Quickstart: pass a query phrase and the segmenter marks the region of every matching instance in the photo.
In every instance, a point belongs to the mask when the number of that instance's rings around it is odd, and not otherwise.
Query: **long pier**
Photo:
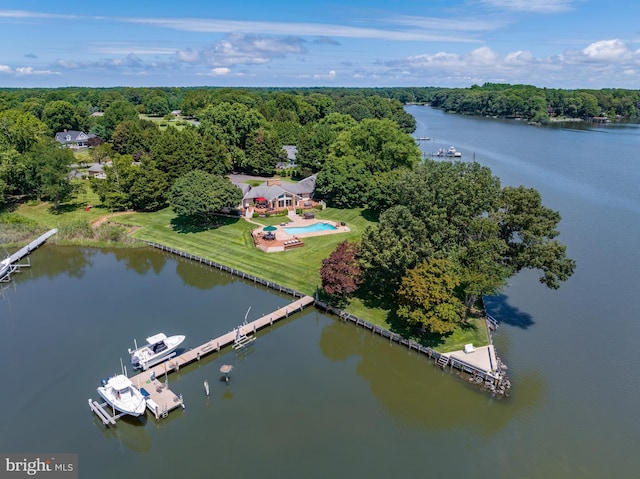
[[[14,253],[8,256],[10,266],[4,273],[0,273],[0,280],[5,282],[10,281],[10,275],[14,272],[19,271],[20,267],[27,267],[31,264],[16,264],[16,263],[46,242],[49,238],[59,231],[55,228],[48,231],[42,235]]]
[[[170,411],[180,407],[185,407],[182,396],[176,394],[170,390],[166,382],[162,383],[158,378],[173,372],[177,372],[180,368],[193,362],[197,361],[214,352],[218,352],[223,348],[233,343],[235,347],[241,347],[254,340],[257,331],[297,312],[314,303],[314,297],[304,296],[269,314],[263,316],[251,322],[243,324],[231,331],[171,358],[130,378],[133,385],[139,389],[146,398],[148,408],[154,415],[158,419],[166,417]],[[89,405],[91,409],[102,421],[106,425],[115,424],[115,418],[111,417],[95,401],[89,400]]]

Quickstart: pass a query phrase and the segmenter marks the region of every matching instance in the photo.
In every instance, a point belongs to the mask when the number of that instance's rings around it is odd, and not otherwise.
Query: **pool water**
[[[311,225],[302,227],[284,227],[285,232],[291,235],[299,235],[307,233],[322,231],[327,231],[329,230],[334,231],[338,229],[333,225],[321,222],[318,222]]]

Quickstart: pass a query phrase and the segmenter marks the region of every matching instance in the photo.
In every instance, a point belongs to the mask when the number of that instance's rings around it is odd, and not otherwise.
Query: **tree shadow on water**
[[[497,323],[518,327],[522,329],[527,329],[535,324],[531,315],[508,303],[508,296],[501,294],[496,296],[484,297],[485,310],[499,322]]]

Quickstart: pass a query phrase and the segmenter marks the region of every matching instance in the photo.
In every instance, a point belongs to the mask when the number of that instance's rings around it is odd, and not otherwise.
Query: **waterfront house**
[[[248,210],[262,212],[270,212],[290,208],[308,208],[313,206],[313,202],[312,198],[315,189],[316,175],[313,175],[295,183],[284,181],[277,177],[268,179],[263,184],[253,187],[245,183],[236,183],[243,193],[241,208],[244,212]]]

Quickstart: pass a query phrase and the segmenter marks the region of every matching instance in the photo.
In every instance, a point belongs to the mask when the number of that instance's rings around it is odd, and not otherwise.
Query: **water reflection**
[[[344,361],[351,356],[359,356],[356,373],[368,382],[372,392],[390,414],[397,420],[413,428],[420,428],[433,431],[445,431],[469,426],[485,436],[493,436],[513,420],[536,408],[544,396],[545,385],[541,377],[533,373],[520,375],[517,397],[499,400],[471,385],[462,384],[454,379],[451,373],[439,369],[424,356],[393,343],[386,344],[387,340],[351,324],[335,320],[322,329],[320,347],[324,355],[333,361]]]
[[[127,268],[136,272],[140,275],[145,275],[152,270],[156,276],[160,274],[166,263],[166,257],[162,254],[151,254],[148,249],[145,249],[140,251],[136,249],[114,249],[109,251],[111,251],[119,262],[121,261],[125,262]]]
[[[140,453],[150,453],[152,442],[146,427],[148,421],[145,415],[137,418],[125,416],[117,420],[117,425],[113,426],[105,427],[99,419],[95,416],[93,421],[96,427],[100,429],[104,437],[109,440],[118,442],[120,446],[120,451],[123,452],[127,449]]]
[[[188,260],[180,259],[177,263],[176,268],[176,272],[185,284],[203,290],[207,290],[212,289],[217,286],[223,286],[232,284],[240,280],[231,274],[217,274],[213,268],[207,265],[196,263]]]

